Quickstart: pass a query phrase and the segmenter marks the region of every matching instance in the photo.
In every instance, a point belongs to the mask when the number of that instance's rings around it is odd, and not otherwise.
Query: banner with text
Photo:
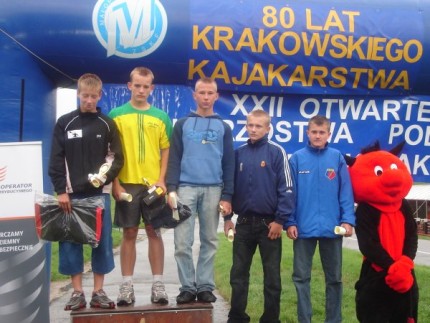
[[[264,109],[272,116],[272,129],[270,133],[270,138],[284,147],[289,154],[303,147],[307,142],[306,130],[308,119],[317,114],[323,115],[329,118],[332,122],[330,145],[345,154],[350,154],[354,156],[359,153],[360,149],[379,139],[382,149],[389,150],[405,139],[406,144],[400,157],[410,170],[415,182],[430,182],[430,96],[424,96],[411,97],[405,96],[388,97],[374,96],[356,96],[352,97],[319,95],[280,95],[258,94],[235,92],[221,92],[219,100],[215,103],[215,110],[232,128],[236,147],[246,142],[247,136],[245,126],[247,113],[254,109]],[[192,89],[184,86],[156,85],[151,98],[153,104],[166,111],[174,122],[179,118],[187,115],[190,111],[195,110],[195,103],[192,96]],[[130,100],[130,93],[126,86],[120,85],[104,85],[104,94],[101,101],[102,110],[106,113],[111,109]]]
[[[156,83],[190,85],[203,75],[217,79],[220,90],[238,92],[365,95],[370,94],[403,95],[428,93],[430,54],[426,49],[429,45],[430,2],[411,0],[350,0],[346,1],[330,0],[263,0],[245,1],[219,0],[210,2],[198,0],[109,0],[87,1],[43,0],[41,6],[23,6],[15,1],[6,2],[2,8],[4,27],[14,39],[18,39],[29,49],[56,68],[43,70],[59,83],[72,84],[70,77],[76,79],[83,73],[91,71],[97,74],[107,83],[127,82],[131,70],[137,66],[148,66],[154,71]],[[36,16],[40,24],[32,23]]]
[[[223,89],[238,91],[250,91],[259,92],[331,94],[348,92],[352,94],[381,94],[406,93],[414,87],[415,80],[420,72],[424,50],[424,26],[423,17],[419,10],[408,10],[407,28],[404,22],[404,11],[397,6],[388,5],[378,2],[376,7],[369,3],[351,1],[333,4],[329,2],[291,1],[274,1],[247,1],[238,3],[233,1],[208,7],[207,2],[197,1],[191,2],[190,11],[203,14],[190,15],[192,42],[188,63],[189,79],[194,79],[206,75],[217,79]],[[222,10],[222,20],[218,13]]]
[[[22,143],[8,143],[0,144],[0,251],[0,285],[2,289],[0,296],[0,322],[49,322],[49,270],[46,266],[45,244],[40,242],[36,234],[34,215],[35,211],[35,191],[43,192],[42,147],[41,142],[26,142]]]

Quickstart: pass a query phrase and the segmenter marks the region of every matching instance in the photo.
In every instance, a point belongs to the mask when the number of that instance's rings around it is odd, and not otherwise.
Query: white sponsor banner
[[[43,192],[42,142],[18,142],[16,143],[0,143],[0,220],[19,218],[34,217],[34,207],[35,191]]]

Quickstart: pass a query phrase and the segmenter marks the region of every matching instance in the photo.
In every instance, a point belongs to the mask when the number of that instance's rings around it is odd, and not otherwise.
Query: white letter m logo
[[[93,26],[99,40],[107,50],[107,57],[114,55],[129,58],[135,58],[145,56],[154,51],[161,43],[164,38],[167,28],[167,17],[164,9],[158,0],[118,0],[114,1],[104,0],[99,0],[94,9],[93,16]]]

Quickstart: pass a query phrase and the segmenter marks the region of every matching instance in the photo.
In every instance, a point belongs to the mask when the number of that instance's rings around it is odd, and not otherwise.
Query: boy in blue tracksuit
[[[312,312],[310,289],[312,262],[317,243],[319,244],[319,250],[326,281],[326,322],[334,323],[341,322],[342,278],[342,237],[334,233],[335,226],[342,226],[345,230],[345,236],[351,236],[355,222],[353,193],[350,179],[346,163],[341,153],[337,150],[328,147],[328,140],[330,136],[330,122],[325,116],[314,116],[309,120],[307,132],[309,144],[292,155],[290,159],[291,170],[294,180],[295,191],[297,195],[295,211],[285,224],[288,237],[293,239],[294,259],[292,278],[296,289],[298,301],[297,307],[298,321],[302,323],[311,322]]]
[[[286,153],[282,147],[268,140],[268,135],[270,128],[270,116],[262,110],[254,110],[247,117],[247,129],[249,137],[248,143],[238,148],[235,153],[235,184],[232,205],[234,213],[238,214],[235,230],[235,237],[233,243],[233,262],[230,274],[230,283],[232,288],[231,305],[228,322],[249,322],[250,318],[246,312],[249,282],[249,271],[255,251],[258,245],[264,270],[264,311],[259,322],[279,322],[281,285],[280,270],[282,247],[281,237],[284,223],[293,210],[294,204],[293,182],[291,177]],[[230,229],[235,229],[230,216],[226,216],[224,227],[226,235]]]

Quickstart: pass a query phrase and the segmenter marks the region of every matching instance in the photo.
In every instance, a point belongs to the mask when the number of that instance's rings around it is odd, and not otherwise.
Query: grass
[[[424,235],[419,235],[419,239],[428,240],[430,240],[430,235],[428,234],[422,234]]]
[[[343,249],[343,305],[342,314],[344,323],[353,323],[358,322],[355,313],[355,292],[354,285],[358,278],[362,259],[360,252],[348,249]],[[297,302],[295,289],[291,279],[292,271],[292,262],[293,256],[291,240],[283,237],[283,252],[281,277],[283,290],[281,296],[281,313],[280,318],[281,322],[293,323],[297,323],[296,306]],[[251,318],[251,322],[257,322],[263,311],[263,275],[261,263],[261,259],[257,250],[254,256],[251,272],[247,311]],[[229,283],[229,279],[231,263],[232,244],[228,242],[222,234],[220,234],[220,242],[215,262],[215,279],[217,287],[221,295],[228,301],[230,301],[231,290]],[[313,307],[313,322],[324,322],[325,316],[325,296],[324,292],[325,288],[324,277],[317,250],[314,259],[312,273],[311,291]],[[430,322],[430,280],[430,267],[417,265],[415,268],[418,284],[420,288],[419,317],[419,321],[424,322]]]
[[[344,285],[343,302],[343,322],[348,323],[358,322],[355,315],[355,292],[354,285],[358,278],[362,256],[358,251],[343,249],[343,281]],[[291,279],[292,271],[292,261],[293,257],[291,240],[283,237],[283,247],[282,270],[281,274],[283,290],[281,296],[281,322],[292,323],[297,323],[296,314],[296,293]],[[231,291],[229,281],[230,274],[232,245],[221,232],[219,247],[215,261],[215,281],[220,294],[229,302]],[[247,312],[251,318],[251,322],[257,322],[263,310],[263,276],[260,256],[258,250],[254,256],[251,272]],[[323,322],[325,313],[324,307],[325,301],[324,288],[324,278],[317,250],[314,259],[311,288],[314,318],[313,322]],[[418,283],[420,288],[419,317],[420,322],[430,322],[430,288],[430,267],[417,265],[415,269]],[[58,243],[52,243],[51,262],[51,281],[68,280],[70,276],[65,276],[58,273]],[[122,233],[119,229],[114,227],[112,233],[114,246],[118,246],[121,241]],[[84,246],[84,259],[88,263],[91,253],[90,246]],[[112,217],[114,208],[114,200],[112,200]]]

